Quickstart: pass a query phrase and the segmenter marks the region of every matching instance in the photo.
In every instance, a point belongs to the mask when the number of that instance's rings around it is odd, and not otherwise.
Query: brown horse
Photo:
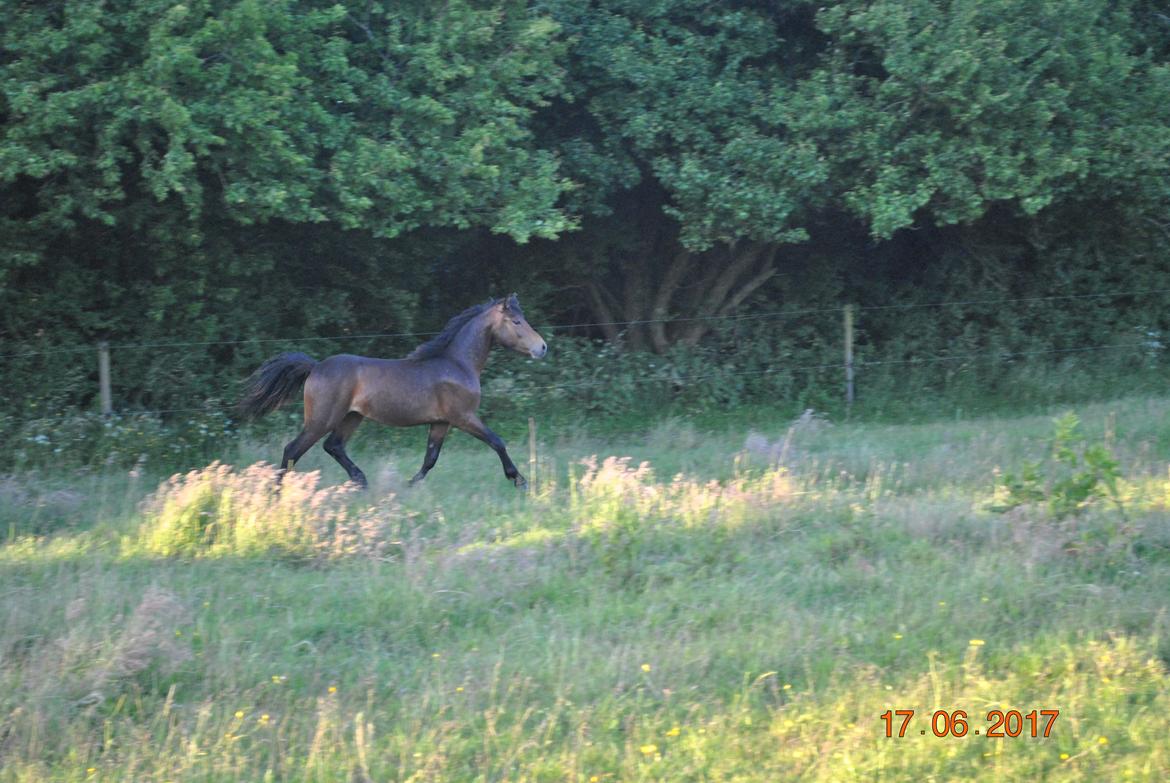
[[[365,417],[390,426],[430,425],[424,465],[409,483],[421,481],[434,465],[451,425],[487,443],[498,453],[506,477],[522,490],[528,485],[508,455],[503,440],[488,428],[476,414],[481,398],[480,376],[494,343],[539,359],[547,353],[547,344],[525,319],[515,294],[472,307],[451,319],[440,333],[398,361],[341,354],[317,362],[303,353],[284,353],[265,362],[249,379],[240,406],[246,417],[259,417],[279,407],[304,384],[304,427],[298,436],[285,447],[280,472],[291,469],[309,448],[328,433],[323,447],[347,472],[351,480],[365,488],[367,479],[345,452],[345,444]]]

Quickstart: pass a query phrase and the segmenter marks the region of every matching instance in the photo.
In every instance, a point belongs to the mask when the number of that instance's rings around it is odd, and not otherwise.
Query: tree
[[[1003,207],[1027,217],[1076,203],[1123,200],[1133,206],[1131,220],[1150,220],[1165,210],[1170,162],[1170,79],[1164,62],[1168,35],[1151,32],[1152,11],[1142,3],[1021,3],[1004,0],[849,0],[815,5],[798,0],[783,3],[601,0],[591,4],[552,2],[548,6],[571,39],[567,96],[548,132],[559,136],[567,171],[591,197],[573,195],[587,214],[622,213],[585,222],[588,241],[574,243],[575,268],[598,321],[648,321],[630,326],[628,338],[636,347],[696,342],[713,316],[728,314],[764,291],[777,271],[777,248],[805,242],[808,226],[834,220],[859,222],[878,241],[907,228],[978,223],[989,209]],[[671,330],[658,322],[670,316],[691,319]]]
[[[1022,3],[999,0],[861,2],[846,0],[818,13],[818,28],[831,40],[814,71],[790,92],[782,121],[815,146],[827,161],[841,201],[880,238],[920,222],[939,225],[976,222],[992,205],[1005,205],[1027,216],[1069,201],[1126,199],[1164,207],[1170,162],[1170,70],[1150,50],[1144,21],[1135,17],[1135,5],[1097,0],[1073,3]]]
[[[524,241],[533,236],[554,236],[575,223],[558,203],[568,184],[552,151],[540,147],[529,126],[530,116],[561,90],[563,45],[555,23],[519,2],[355,2],[328,6],[295,0],[113,0],[103,3],[69,0],[51,3],[17,1],[0,5],[0,334],[9,350],[48,348],[106,337],[126,343],[185,336],[204,342],[319,328],[342,331],[362,318],[383,319],[377,330],[408,327],[413,314],[407,306],[359,314],[352,309],[364,286],[397,305],[409,303],[419,288],[415,235],[437,228],[483,227]],[[332,254],[306,259],[306,247]]]
[[[712,322],[709,318],[733,313],[776,274],[775,247],[804,239],[803,220],[824,196],[828,168],[813,145],[790,134],[780,121],[779,89],[809,67],[817,42],[809,4],[800,2],[769,6],[747,3],[715,4],[685,0],[645,3],[605,0],[589,5],[561,1],[548,6],[573,43],[569,58],[568,101],[559,102],[549,132],[557,136],[567,172],[587,193],[576,197],[583,211],[603,218],[592,223],[594,241],[578,242],[582,285],[598,321],[648,321],[626,330],[629,343],[663,351],[672,344],[698,342]],[[663,323],[669,316],[691,319],[677,329]],[[621,226],[632,213],[639,217],[638,227]],[[616,207],[621,214],[605,218]]]

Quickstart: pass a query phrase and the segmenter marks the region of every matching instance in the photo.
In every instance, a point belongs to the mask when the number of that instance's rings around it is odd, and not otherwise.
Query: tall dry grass
[[[346,556],[385,557],[392,551],[404,523],[411,518],[391,493],[372,502],[352,484],[321,486],[320,471],[287,473],[278,486],[275,467],[259,463],[241,470],[216,462],[203,469],[175,475],[147,498],[142,507],[143,523],[137,539],[142,552],[164,556],[271,555],[299,559],[326,559]]]

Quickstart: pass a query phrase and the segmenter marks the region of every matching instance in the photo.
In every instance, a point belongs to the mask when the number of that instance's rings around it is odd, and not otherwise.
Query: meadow
[[[342,470],[315,448],[275,495],[270,467],[255,464],[280,452],[281,436],[243,440],[214,464],[171,478],[140,467],[58,474],[42,469],[0,479],[0,781],[541,781],[1164,780],[1170,778],[1170,473],[1170,397],[1140,397],[1078,407],[1078,437],[1054,438],[1054,410],[1023,416],[899,424],[833,422],[814,415],[704,425],[673,418],[639,433],[599,436],[581,428],[542,429],[533,491],[519,494],[502,476],[494,453],[466,436],[453,435],[426,483],[408,489],[425,439],[381,441],[363,430],[354,439],[354,455],[372,481],[367,494],[344,486]],[[501,431],[525,471],[522,430]]]

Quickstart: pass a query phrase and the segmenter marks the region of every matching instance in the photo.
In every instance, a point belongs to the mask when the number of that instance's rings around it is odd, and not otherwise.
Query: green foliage
[[[665,211],[680,221],[682,242],[695,249],[745,238],[785,243],[803,238],[800,221],[827,178],[827,164],[813,144],[791,136],[780,119],[785,98],[780,90],[805,68],[812,50],[809,39],[815,35],[802,3],[786,3],[767,10],[745,4],[711,4],[680,0],[654,3],[603,2],[591,7],[568,1],[547,4],[572,39],[568,88],[585,118],[565,130],[566,161],[574,177],[603,192],[629,186],[643,172],[650,172],[668,194]],[[782,24],[787,29],[784,39],[775,33]]]
[[[49,467],[58,469],[99,468],[171,469],[176,466],[222,454],[225,445],[234,441],[237,431],[235,421],[218,407],[208,407],[205,411],[188,413],[179,427],[154,414],[122,414],[72,413],[9,423],[13,434],[4,465],[22,469]]]
[[[1081,512],[1096,499],[1109,499],[1124,517],[1125,510],[1120,491],[1121,471],[1117,460],[1108,446],[1102,443],[1088,443],[1080,428],[1080,420],[1074,413],[1069,412],[1055,419],[1051,442],[1050,457],[1046,463],[1032,461],[1024,463],[1018,474],[1006,473],[1001,477],[993,510],[1006,511],[1020,506],[1043,503],[1053,517],[1060,519]]]
[[[722,325],[712,340],[694,348],[677,346],[665,355],[625,350],[606,342],[564,337],[551,340],[549,356],[537,362],[506,355],[495,357],[484,374],[484,407],[500,413],[520,412],[538,405],[548,411],[567,411],[576,419],[584,412],[599,418],[660,418],[673,412],[704,412],[726,410],[746,404],[770,401],[796,414],[805,408],[837,404],[839,396],[826,387],[836,347],[826,341],[813,320],[789,319],[783,332],[768,324]]]
[[[9,214],[5,226],[31,236],[79,227],[82,221],[137,230],[171,214],[186,222],[189,238],[217,216],[246,225],[275,218],[296,223],[334,222],[344,228],[363,228],[378,236],[393,236],[417,227],[486,225],[517,237],[550,236],[569,224],[553,205],[564,186],[550,154],[534,149],[525,119],[559,90],[557,25],[512,1],[481,8],[472,3],[363,4],[361,9],[249,0],[205,0],[184,4],[123,1],[108,8],[73,2],[57,6],[7,4],[3,13],[5,60],[0,66],[4,123],[0,146],[0,183],[17,197],[21,215]]]
[[[683,242],[697,248],[748,239],[785,243],[802,238],[809,221],[824,211],[850,210],[879,238],[922,222],[942,225],[975,221],[995,204],[1008,204],[1026,216],[1071,199],[1124,197],[1161,205],[1166,196],[1160,185],[1169,165],[1170,70],[1150,51],[1144,13],[1133,3],[1088,2],[1023,4],[997,0],[854,2],[715,5],[675,0],[655,3],[547,4],[572,37],[568,89],[589,121],[577,123],[567,149],[581,151],[581,178],[605,189],[630,182],[627,159],[638,163],[670,194],[664,209],[679,220]]]
[[[923,220],[940,224],[972,222],[997,203],[1007,203],[1027,216],[1068,200],[1111,197],[1122,192],[1159,203],[1166,197],[1150,170],[1165,171],[1170,140],[1165,119],[1170,100],[1170,70],[1134,41],[1142,27],[1129,2],[1021,3],[996,0],[962,0],[947,2],[838,2],[817,14],[818,29],[832,41],[815,71],[795,88],[785,116],[798,135],[811,139],[831,163],[831,176],[849,209],[861,217],[880,238]]]

